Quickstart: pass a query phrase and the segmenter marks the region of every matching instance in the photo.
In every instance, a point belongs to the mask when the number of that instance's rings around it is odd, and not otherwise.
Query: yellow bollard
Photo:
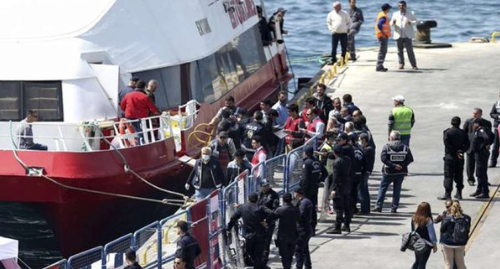
[[[347,64],[347,62],[348,62],[350,58],[350,54],[348,53],[346,53],[345,60],[345,64]]]
[[[340,61],[340,67],[344,67],[344,58],[341,58]]]
[[[495,38],[498,36],[500,36],[500,32],[493,32],[491,38],[491,43],[495,43]]]
[[[337,71],[338,64],[336,62],[333,66],[333,69],[334,75],[337,75],[338,72]]]
[[[320,79],[320,83],[323,84],[325,83],[325,76],[326,72],[327,74],[328,72],[329,71],[325,72],[325,74],[323,74],[322,74]]]

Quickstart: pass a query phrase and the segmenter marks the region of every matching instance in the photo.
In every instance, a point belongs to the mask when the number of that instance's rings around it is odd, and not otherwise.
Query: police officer
[[[258,205],[258,193],[253,193],[249,195],[248,202],[238,207],[238,208],[231,218],[227,226],[227,230],[230,231],[241,217],[243,220],[243,226],[244,236],[246,243],[246,252],[250,257],[253,263],[254,269],[265,269],[266,267],[263,257],[265,246],[266,231],[265,227],[267,226],[265,220],[270,218],[273,212],[264,207]]]
[[[389,118],[389,135],[393,130],[399,132],[401,137],[401,142],[409,147],[410,144],[411,130],[415,122],[415,116],[413,110],[408,106],[404,105],[405,99],[401,94],[392,98],[394,102],[394,107],[391,111]]]
[[[487,132],[483,126],[481,126],[481,119],[475,119],[473,124],[474,136],[471,145],[475,154],[476,168],[476,176],[478,180],[477,190],[469,196],[480,199],[483,198],[489,198],[488,178],[487,173],[489,153],[489,136]]]
[[[269,134],[268,130],[263,122],[263,113],[260,111],[256,111],[254,114],[253,121],[245,126],[245,134],[243,143],[242,147],[247,153],[247,159],[252,160],[253,155],[255,151],[252,147],[252,139],[254,136],[258,136],[262,138],[261,144],[265,147],[267,146],[267,142],[266,138],[267,138]]]
[[[354,154],[354,159],[351,160],[353,165],[354,173],[354,179],[351,186],[351,194],[350,201],[352,209],[352,213],[355,214],[359,213],[359,209],[357,207],[358,198],[358,194],[360,187],[361,182],[363,179],[363,173],[365,166],[365,159],[364,155],[363,150],[357,143],[357,136],[354,132],[348,135],[349,139],[348,144],[352,147]]]
[[[285,193],[283,196],[283,206],[276,209],[273,215],[279,221],[276,244],[278,248],[282,263],[284,269],[291,269],[293,258],[294,253],[296,248],[296,244],[298,236],[297,223],[300,219],[300,212],[298,208],[292,205],[292,195],[289,193]]]
[[[177,247],[175,255],[176,258],[180,258],[186,265],[185,269],[194,269],[194,261],[197,256],[201,254],[201,250],[197,241],[188,231],[188,226],[187,222],[181,220],[177,222],[176,229],[177,227],[177,233],[180,237],[177,243]]]
[[[298,202],[297,203],[297,207],[299,208],[300,214],[298,229],[298,237],[295,254],[296,262],[296,269],[302,269],[304,265],[306,269],[311,269],[312,266],[309,249],[309,241],[311,237],[313,230],[311,223],[312,221],[312,213],[314,209],[313,203],[309,199],[305,197],[305,191],[300,186],[294,193],[295,198]]]
[[[362,178],[359,189],[359,196],[361,207],[361,214],[370,214],[370,197],[368,183],[369,178],[372,173],[374,165],[375,159],[375,150],[370,143],[370,136],[365,133],[361,133],[359,136],[358,146],[363,150],[364,161],[365,160]]]
[[[400,196],[402,184],[403,181],[408,172],[408,165],[413,162],[413,157],[409,147],[401,141],[401,134],[397,131],[391,131],[389,143],[384,146],[381,153],[381,160],[383,164],[382,173],[382,179],[378,191],[376,206],[374,210],[381,213],[385,196],[390,184],[393,183],[393,195],[391,213],[397,213],[397,209],[399,205]]]
[[[271,188],[270,184],[266,179],[261,182],[261,191],[259,194],[258,205],[265,207],[272,211],[276,210],[279,206],[279,200],[280,198],[277,192],[276,192]],[[275,221],[271,219],[266,219],[267,228],[266,229],[266,247],[264,253],[264,259],[267,264],[267,262],[269,257],[270,247],[272,240],[273,233],[275,228]]]
[[[496,167],[497,161],[499,154],[499,147],[500,149],[499,139],[498,126],[500,122],[500,100],[499,100],[493,104],[492,111],[491,109],[490,115],[494,122],[494,141],[491,153],[491,156],[490,167]],[[500,98],[500,94],[499,92],[499,96]]]
[[[457,191],[454,199],[462,199],[463,179],[464,157],[464,153],[469,147],[469,141],[467,133],[460,128],[461,119],[457,116],[452,118],[451,123],[452,127],[445,130],[443,134],[443,140],[445,148],[444,167],[444,182],[445,194],[437,198],[441,200],[451,200],[451,195],[453,188],[453,182],[455,182]]]
[[[336,215],[335,229],[326,232],[330,234],[341,234],[342,230],[350,233],[351,209],[350,199],[351,187],[351,168],[352,170],[351,160],[347,155],[343,154],[342,146],[337,144],[334,147],[333,151],[335,158],[333,165],[333,170],[332,183],[329,192],[334,201],[334,208]],[[342,224],[344,224],[343,229],[340,228]]]
[[[304,154],[303,165],[302,170],[303,172],[300,184],[302,188],[305,192],[305,196],[313,203],[312,220],[311,224],[313,229],[312,234],[314,236],[317,223],[317,212],[318,196],[319,182],[324,180],[328,175],[328,173],[324,166],[313,156],[314,152],[313,147],[309,146],[304,150],[303,156]]]
[[[474,175],[476,162],[475,157],[475,153],[473,150],[472,142],[473,140],[475,131],[473,127],[475,119],[480,119],[480,125],[483,126],[485,131],[490,130],[491,133],[491,122],[482,118],[482,108],[474,108],[473,113],[472,112],[473,117],[466,120],[463,126],[464,131],[466,131],[468,135],[469,141],[470,143],[468,151],[467,149],[466,168],[469,186],[475,186],[475,180]]]

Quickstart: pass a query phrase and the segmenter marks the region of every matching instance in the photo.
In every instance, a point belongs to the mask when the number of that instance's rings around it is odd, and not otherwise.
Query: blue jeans
[[[214,191],[217,189],[215,188],[200,188],[195,190],[195,196],[196,202],[200,201],[204,199]]]
[[[137,133],[137,145],[139,145],[143,144],[144,140],[143,139],[142,128],[141,121],[139,120],[137,121],[132,121],[135,119],[127,119],[133,122],[131,122],[131,123],[134,129],[135,133]]]
[[[410,145],[410,141],[411,135],[401,135],[401,138],[400,139],[402,143],[409,147]]]
[[[369,193],[368,182],[370,174],[366,172],[363,175],[362,181],[361,181],[359,189],[358,196],[360,202],[361,208],[361,212],[364,213],[369,213],[370,211],[370,195]]]
[[[392,209],[397,209],[399,205],[402,183],[405,176],[403,175],[388,175],[384,174],[381,181],[378,191],[376,206],[376,208],[382,208],[383,206],[384,201],[386,193],[391,183],[393,183],[393,190]]]

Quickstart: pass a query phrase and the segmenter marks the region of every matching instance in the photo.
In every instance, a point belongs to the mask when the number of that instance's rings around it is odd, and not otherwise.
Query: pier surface
[[[453,116],[460,116],[463,122],[472,116],[473,107],[483,108],[483,118],[491,120],[489,113],[500,92],[499,60],[500,56],[500,44],[476,44],[460,43],[446,49],[415,49],[419,71],[413,71],[408,61],[405,70],[398,70],[397,54],[393,46],[387,54],[385,66],[390,70],[386,73],[375,72],[377,50],[366,50],[358,53],[358,60],[354,63],[349,63],[346,71],[339,76],[328,93],[332,97],[340,97],[346,93],[352,94],[354,103],[362,110],[367,119],[369,127],[373,133],[377,148],[374,176],[369,180],[369,186],[373,208],[381,176],[380,152],[387,139],[387,125],[389,112],[393,106],[392,97],[401,93],[406,99],[406,104],[414,109],[416,122],[412,131],[411,148],[416,162],[409,166],[410,174],[404,181],[400,205],[397,214],[390,214],[391,189],[389,190],[382,213],[373,213],[368,216],[354,216],[350,234],[332,235],[324,232],[333,227],[334,215],[330,215],[329,219],[319,223],[317,235],[311,239],[310,246],[313,268],[320,269],[351,268],[393,269],[410,268],[414,260],[413,251],[400,252],[401,236],[409,230],[410,218],[421,201],[430,202],[434,216],[444,210],[444,202],[436,199],[444,193],[443,182],[443,164],[444,148],[442,140],[443,131],[450,126],[450,121]],[[498,268],[500,252],[500,233],[497,226],[500,221],[500,207],[498,195],[489,203],[485,200],[477,200],[468,196],[476,189],[467,184],[464,170],[464,198],[461,202],[465,212],[473,218],[474,222],[482,215],[481,221],[472,236],[465,259],[468,268]],[[496,190],[500,180],[500,168],[490,168],[488,171],[491,195]],[[426,268],[445,268],[440,247],[437,253],[432,254]],[[273,254],[271,268],[281,268],[279,256]],[[439,234],[439,225],[435,225],[436,231]]]

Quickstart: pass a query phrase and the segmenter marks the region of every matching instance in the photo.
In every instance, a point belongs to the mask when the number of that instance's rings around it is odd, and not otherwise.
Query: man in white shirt
[[[417,22],[416,18],[413,12],[407,10],[407,5],[405,1],[400,1],[398,6],[400,11],[395,12],[392,17],[391,23],[394,27],[394,39],[395,39],[398,51],[399,69],[404,69],[404,53],[403,51],[406,47],[407,54],[410,62],[414,70],[418,70],[412,44],[412,39],[414,36],[414,26]]]
[[[341,58],[345,59],[347,48],[348,35],[347,34],[351,26],[352,22],[349,14],[341,9],[341,5],[338,1],[333,4],[334,11],[333,9],[327,16],[327,26],[329,30],[332,35],[332,64],[338,61],[336,56],[338,43],[340,40],[341,48]]]

